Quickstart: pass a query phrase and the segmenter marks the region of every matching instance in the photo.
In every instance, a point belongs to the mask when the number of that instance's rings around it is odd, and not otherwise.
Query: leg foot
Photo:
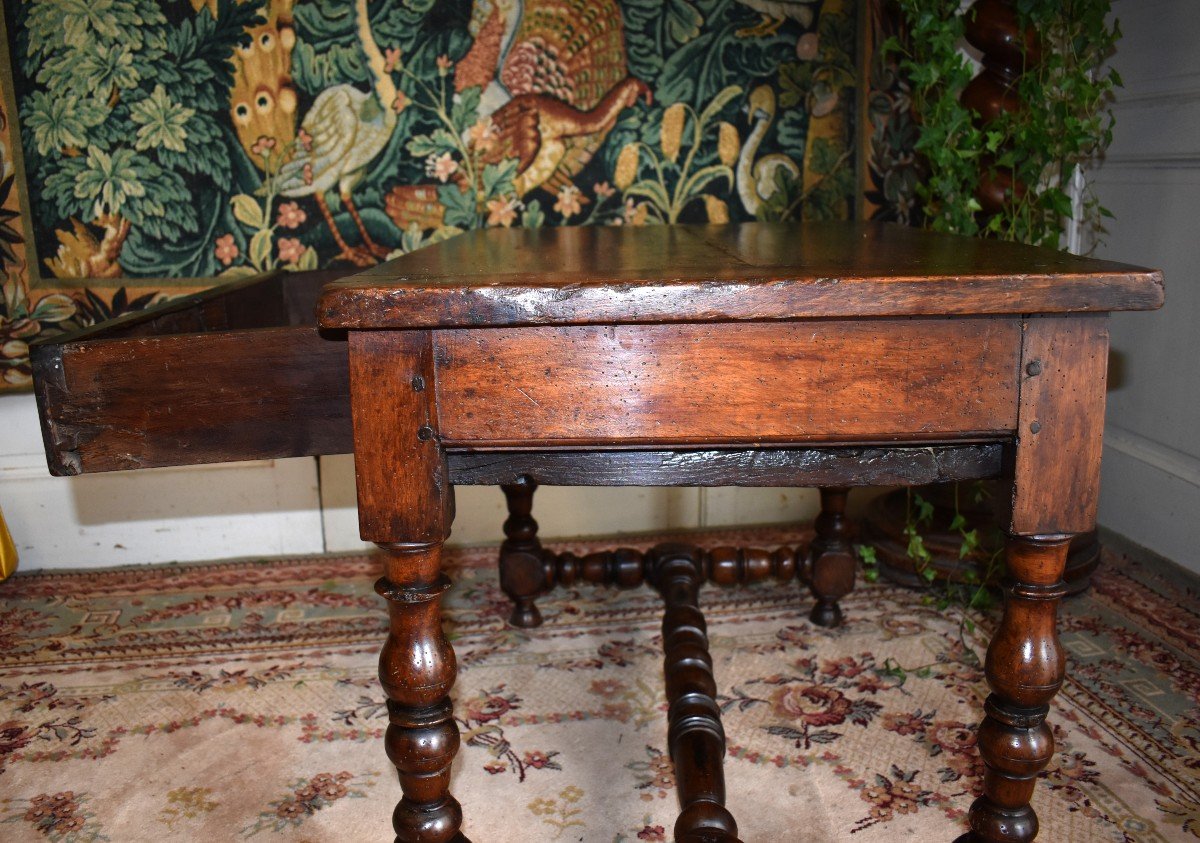
[[[1053,755],[1053,734],[1044,719],[1064,677],[1064,655],[1057,640],[1057,607],[1066,590],[1062,578],[1071,536],[1010,537],[1006,557],[1010,583],[1006,589],[1004,614],[987,652],[985,671],[992,692],[985,704],[986,715],[978,730],[978,745],[985,764],[984,794],[972,804],[969,815],[972,843],[1027,843],[1037,837],[1037,818],[1029,804],[1037,776]]]
[[[522,476],[516,483],[502,485],[509,515],[503,526],[506,538],[501,546],[499,563],[501,588],[514,604],[508,623],[521,628],[533,628],[541,625],[542,618],[534,599],[548,588],[545,559],[537,535],[538,525],[531,515],[533,495],[537,487],[536,481]]]
[[[815,523],[816,535],[810,547],[809,564],[811,589],[816,601],[810,616],[813,623],[825,627],[834,627],[842,625],[843,617],[838,601],[853,590],[856,565],[850,541],[850,528],[845,512],[849,488],[820,488],[821,511]]]
[[[385,735],[386,753],[397,770],[404,795],[392,814],[397,843],[444,843],[458,839],[462,818],[461,807],[449,792],[450,768],[461,742],[448,694],[456,676],[455,655],[441,628],[440,599],[450,582],[440,571],[441,544],[421,545],[381,545],[386,552],[384,576],[376,583],[376,591],[389,601],[390,631],[380,656],[380,680],[388,700],[389,723]]]

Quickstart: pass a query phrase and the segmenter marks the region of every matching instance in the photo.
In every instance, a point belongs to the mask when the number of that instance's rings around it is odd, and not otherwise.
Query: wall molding
[[[1141,154],[1110,154],[1104,158],[1101,167],[1133,169],[1200,169],[1200,151],[1181,153]]]
[[[1115,425],[1107,425],[1104,434],[1104,445],[1129,457],[1151,466],[1188,484],[1200,488],[1200,458],[1167,446],[1134,432]]]
[[[1113,103],[1113,109],[1151,107],[1166,103],[1182,103],[1200,99],[1200,87],[1187,87],[1189,88],[1149,90],[1137,93],[1124,93],[1117,95]],[[1187,78],[1196,78],[1191,76]]]

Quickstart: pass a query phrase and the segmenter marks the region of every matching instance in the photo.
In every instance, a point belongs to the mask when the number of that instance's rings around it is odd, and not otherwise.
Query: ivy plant
[[[907,38],[889,38],[883,49],[901,54],[900,67],[912,84],[914,114],[921,127],[916,149],[928,163],[928,179],[916,189],[926,208],[926,224],[938,230],[971,235],[980,234],[1055,248],[1061,246],[1066,222],[1077,217],[1092,233],[1102,232],[1102,217],[1109,215],[1085,183],[1077,204],[1070,194],[1078,170],[1101,156],[1112,140],[1112,93],[1122,82],[1117,72],[1105,64],[1120,36],[1119,24],[1110,17],[1110,0],[1013,0],[1019,24],[1037,31],[1042,58],[1024,69],[1015,90],[1024,108],[1004,114],[984,127],[976,114],[961,103],[961,95],[978,70],[961,48],[970,8],[963,10],[959,0],[898,0],[908,29]],[[1022,186],[999,213],[983,219],[974,193],[979,185],[981,162],[997,170],[1009,171]]]

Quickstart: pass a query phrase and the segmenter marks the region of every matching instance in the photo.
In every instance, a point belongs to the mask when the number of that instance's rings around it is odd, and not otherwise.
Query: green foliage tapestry
[[[0,264],[6,283],[0,321],[4,383],[18,387],[28,384],[27,341],[42,333],[83,325],[202,285],[267,270],[366,267],[472,227],[577,224],[629,225],[853,216],[857,203],[854,130],[861,45],[858,0],[125,0],[4,0],[5,92],[0,158]]]

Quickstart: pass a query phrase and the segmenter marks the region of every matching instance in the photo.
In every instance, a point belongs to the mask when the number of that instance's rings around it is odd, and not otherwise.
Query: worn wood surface
[[[1005,558],[1009,583],[1006,588],[1004,614],[988,648],[984,670],[992,693],[985,702],[985,717],[978,729],[978,746],[985,765],[984,792],[969,808],[970,843],[1027,843],[1037,837],[1038,821],[1030,802],[1039,773],[1054,755],[1053,731],[1046,722],[1050,704],[1064,680],[1065,654],[1057,636],[1057,609],[1066,589],[1062,579],[1071,535],[1027,537],[1010,537]]]
[[[987,314],[1148,309],[1162,304],[1162,277],[1156,271],[1000,241],[932,233],[892,224],[825,222],[713,226],[577,227],[530,229],[490,229],[470,232],[330,284],[317,306],[322,326],[345,328],[380,328],[640,323],[914,315]]]
[[[520,475],[500,485],[506,499],[508,516],[503,525],[505,539],[501,544],[499,556],[499,573],[500,587],[513,603],[513,609],[508,621],[511,625],[522,628],[533,628],[541,625],[543,619],[534,600],[544,589],[546,563],[543,550],[537,536],[538,524],[531,514],[537,483],[528,476]],[[453,483],[453,468],[450,476]]]
[[[433,371],[432,346],[428,332],[351,332],[350,337],[350,373],[360,533],[364,541],[383,543],[414,543],[441,542],[448,536],[453,515],[453,492],[433,410]]]
[[[448,457],[451,481],[458,485],[494,485],[514,483],[526,476],[540,485],[591,486],[749,486],[907,485],[981,479],[1000,475],[1003,467],[1003,445],[994,444],[880,448],[768,448],[748,450],[681,450],[668,451],[598,450],[449,452]]]
[[[34,344],[31,350],[39,412],[50,470],[59,474],[350,452],[351,447],[345,332],[317,332],[312,306],[322,285],[344,273],[324,271],[298,274],[269,273],[183,297],[77,331],[60,334]]]
[[[1021,328],[1016,319],[986,318],[770,323],[459,330],[436,332],[439,414],[443,439],[448,446],[563,444],[694,444],[908,440],[937,440],[952,435],[1000,436],[1012,431],[1016,423],[1016,380]]]
[[[87,472],[349,452],[351,445],[346,343],[324,339],[313,329],[283,328],[88,340],[40,347],[35,358],[35,387],[49,466],[53,474],[72,475]]]
[[[1086,532],[1094,528],[1099,492],[1108,344],[1107,318],[1103,314],[1062,317],[1033,317],[1026,322],[1020,392],[1011,529],[1014,533],[1026,535]]]

